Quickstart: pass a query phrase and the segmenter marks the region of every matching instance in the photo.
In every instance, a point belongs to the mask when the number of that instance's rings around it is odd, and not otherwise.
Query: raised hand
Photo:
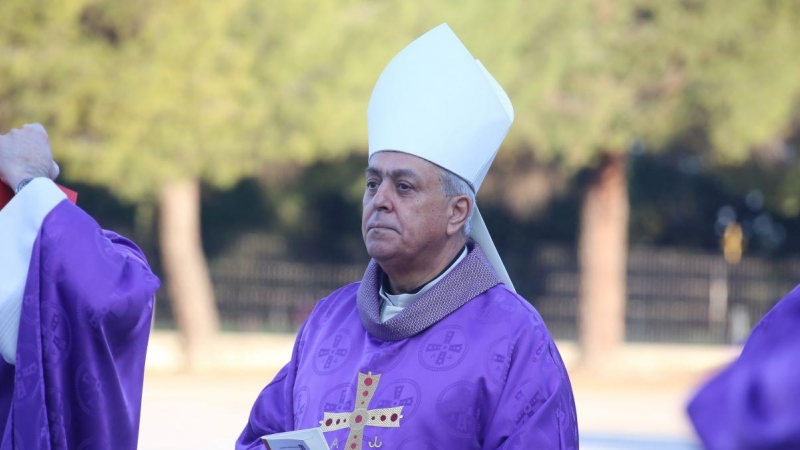
[[[29,178],[44,177],[55,179],[59,173],[59,167],[53,160],[47,133],[41,124],[25,124],[21,129],[14,129],[4,135],[0,135],[0,180],[14,190],[24,180]]]

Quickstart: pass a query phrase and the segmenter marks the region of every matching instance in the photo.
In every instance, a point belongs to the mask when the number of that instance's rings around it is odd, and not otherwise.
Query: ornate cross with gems
[[[367,426],[380,427],[400,427],[400,419],[403,418],[402,413],[403,406],[370,410],[368,408],[371,400],[375,393],[381,375],[374,375],[370,371],[366,374],[358,373],[358,388],[356,394],[355,408],[353,412],[330,413],[325,411],[323,419],[320,423],[322,432],[334,431],[345,428],[350,428],[350,433],[344,450],[362,450],[363,429]]]

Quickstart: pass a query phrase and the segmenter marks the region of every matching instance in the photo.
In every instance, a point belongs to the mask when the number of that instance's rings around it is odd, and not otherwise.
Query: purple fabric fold
[[[698,434],[707,450],[781,450],[800,449],[800,288],[796,288],[767,313],[753,330],[739,358],[701,388],[688,406],[688,413]]]
[[[0,450],[59,449],[135,449],[137,444],[145,357],[152,319],[154,295],[161,282],[151,271],[141,250],[132,242],[112,232],[104,231],[90,216],[65,200],[54,208],[45,219],[34,246],[24,295],[15,367],[0,361]]]

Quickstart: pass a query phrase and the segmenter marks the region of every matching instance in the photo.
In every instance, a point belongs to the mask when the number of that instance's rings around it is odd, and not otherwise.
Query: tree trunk
[[[579,241],[580,280],[578,331],[582,366],[590,370],[604,370],[612,363],[615,352],[624,341],[625,333],[627,246],[629,211],[626,171],[626,160],[624,154],[602,154],[600,167],[595,172],[587,187],[581,211],[581,223]]]
[[[188,369],[197,368],[203,360],[203,349],[209,350],[209,341],[219,331],[219,319],[207,263],[202,246],[200,230],[200,203],[199,182],[195,180],[171,182],[163,186],[160,195],[160,243],[162,251],[162,260],[167,280],[168,291],[177,327],[182,337],[187,359]]]

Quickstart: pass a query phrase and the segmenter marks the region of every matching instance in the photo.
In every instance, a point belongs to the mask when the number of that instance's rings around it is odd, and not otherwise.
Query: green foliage
[[[133,0],[125,3],[108,0],[6,0],[0,4],[0,125],[5,129],[30,121],[42,121],[48,127],[70,178],[102,185],[129,199],[149,199],[166,179],[192,177],[225,187],[276,162],[309,162],[363,152],[366,146],[366,107],[374,82],[389,59],[413,38],[445,20],[506,88],[515,106],[516,118],[503,151],[534,151],[540,159],[561,161],[574,168],[590,165],[598,152],[624,152],[635,139],[659,149],[691,129],[700,129],[719,162],[741,162],[750,150],[790,133],[790,117],[800,91],[800,5],[792,0],[773,0],[760,2],[608,0],[566,2],[558,0],[488,2],[476,0],[430,2],[345,0],[323,2],[244,0],[222,2]]]
[[[695,106],[705,113],[712,145],[719,160],[726,163],[742,163],[754,147],[785,138],[789,135],[793,108],[800,99],[800,19],[800,3],[789,0],[776,0],[760,2],[726,2],[717,0],[695,4],[700,14],[692,15],[684,14],[685,25],[682,30],[687,41],[697,44],[689,62],[693,73],[689,106]]]
[[[121,3],[108,0],[69,0],[65,1],[3,2],[0,7],[4,32],[0,42],[2,80],[0,118],[5,129],[30,121],[44,121],[56,146],[56,153],[68,168],[67,177],[109,186],[116,194],[132,199],[151,198],[166,179],[198,178],[226,187],[243,177],[254,175],[268,162],[294,159],[305,162],[358,146],[365,132],[362,100],[368,96],[368,84],[340,75],[344,51],[351,52],[351,64],[359,55],[351,42],[361,23],[371,23],[371,12],[355,2],[352,7],[332,3],[237,1],[211,3],[195,1],[162,3],[143,0]]]
[[[466,15],[451,22],[509,92],[518,115],[506,144],[513,149],[534,149],[539,156],[559,158],[574,166],[586,165],[597,152],[626,150],[634,140],[646,142],[648,148],[661,149],[677,136],[699,127],[708,137],[709,148],[719,162],[742,162],[750,149],[773,140],[787,137],[792,109],[800,95],[800,3],[790,0],[755,2],[698,1],[658,2],[639,0],[563,2],[555,1],[505,2],[500,6],[485,7],[484,2],[472,1]],[[450,3],[451,15],[462,9],[463,2]]]

